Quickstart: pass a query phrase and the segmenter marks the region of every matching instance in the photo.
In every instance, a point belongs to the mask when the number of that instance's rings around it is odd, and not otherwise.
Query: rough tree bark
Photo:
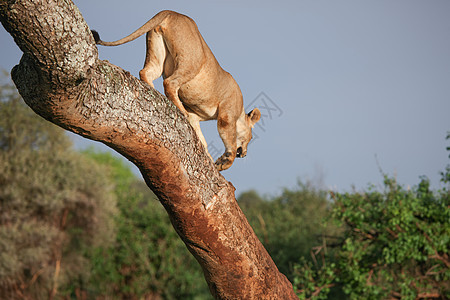
[[[147,184],[158,197],[165,208],[175,229],[202,267],[211,292],[216,299],[296,299],[291,283],[279,271],[251,228],[236,202],[232,184],[226,181],[216,170],[214,164],[207,155],[189,123],[169,100],[122,69],[98,58],[98,52],[89,28],[73,3],[69,0],[0,0],[0,20],[23,52],[22,60],[12,71],[12,78],[24,100],[35,112],[51,122],[87,138],[103,142],[122,154],[139,167]]]

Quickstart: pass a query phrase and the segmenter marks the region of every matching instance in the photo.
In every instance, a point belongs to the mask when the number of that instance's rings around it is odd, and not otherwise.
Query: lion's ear
[[[251,127],[253,127],[255,123],[256,123],[260,120],[261,116],[261,113],[259,109],[257,107],[247,114],[250,124]]]

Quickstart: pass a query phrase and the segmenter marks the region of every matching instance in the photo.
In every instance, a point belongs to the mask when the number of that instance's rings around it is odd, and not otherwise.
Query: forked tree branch
[[[71,0],[0,0],[0,20],[23,52],[21,63],[12,70],[12,77],[25,102],[37,113],[51,122],[87,138],[103,142],[122,154],[138,166],[148,186],[152,189],[166,209],[175,229],[202,267],[212,294],[216,299],[296,299],[291,283],[279,271],[251,228],[237,204],[234,193],[234,187],[217,172],[213,162],[206,153],[189,123],[169,100],[122,69],[98,58],[98,52],[89,28]]]

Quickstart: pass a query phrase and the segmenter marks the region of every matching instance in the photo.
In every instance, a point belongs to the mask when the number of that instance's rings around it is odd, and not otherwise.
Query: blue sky
[[[294,187],[298,179],[310,179],[335,190],[348,191],[354,186],[359,190],[366,188],[369,183],[379,184],[382,180],[379,167],[386,173],[396,176],[399,182],[406,185],[417,184],[421,175],[429,176],[435,188],[439,188],[439,173],[448,162],[446,134],[450,127],[450,1],[383,0],[371,1],[210,1],[121,1],[113,0],[75,1],[90,27],[99,31],[103,40],[112,41],[129,34],[162,9],[172,9],[193,18],[222,67],[233,75],[243,91],[245,107],[251,104],[261,107],[264,123],[255,129],[257,137],[248,148],[248,157],[236,160],[232,168],[221,173],[237,187],[237,194],[252,188],[264,194],[277,194],[285,187]],[[137,76],[145,57],[145,38],[141,37],[134,42],[117,47],[100,47],[100,58],[108,60]],[[1,27],[0,34],[0,68],[9,70],[19,61],[21,54],[11,37]],[[201,125],[207,142],[222,151],[222,143],[217,134],[215,122],[206,122]],[[83,147],[91,142],[75,137],[77,147]],[[162,92],[160,80],[155,86]]]

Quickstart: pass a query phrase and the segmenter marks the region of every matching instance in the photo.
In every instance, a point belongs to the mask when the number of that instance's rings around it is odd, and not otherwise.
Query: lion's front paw
[[[225,152],[220,158],[219,157],[215,163],[216,167],[216,168],[220,171],[228,169],[233,163],[235,156],[233,153],[229,152]]]

